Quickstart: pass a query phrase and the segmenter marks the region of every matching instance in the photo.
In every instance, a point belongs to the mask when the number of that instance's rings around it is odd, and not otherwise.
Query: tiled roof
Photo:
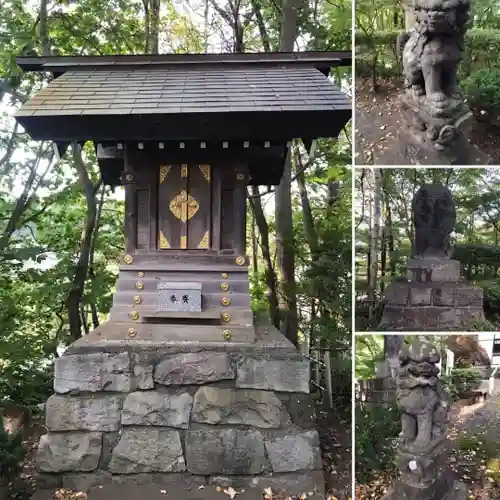
[[[215,67],[208,66],[135,69],[83,69],[66,72],[53,81],[18,111],[16,117],[27,117],[96,115],[173,114],[251,112],[308,111],[344,111],[352,108],[346,96],[315,68],[299,66],[220,65]]]

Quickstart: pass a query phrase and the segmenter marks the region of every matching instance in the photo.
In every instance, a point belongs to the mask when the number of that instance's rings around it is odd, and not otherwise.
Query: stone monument
[[[396,460],[399,476],[382,500],[466,500],[468,493],[466,486],[455,478],[451,469],[446,463],[451,450],[451,443],[447,438],[448,415],[450,407],[447,394],[442,388],[438,377],[439,369],[436,365],[440,359],[439,353],[431,343],[415,337],[410,345],[405,345],[400,352],[400,365],[397,378],[397,402],[402,412],[402,426],[396,454]]]
[[[265,488],[292,495],[311,490],[321,494],[324,487],[320,449],[309,392],[309,363],[274,327],[254,325],[250,301],[246,248],[246,185],[279,185],[291,139],[300,138],[306,143],[323,136],[336,137],[350,118],[351,106],[347,98],[326,77],[334,64],[350,64],[351,53],[321,53],[285,54],[189,54],[134,56],[18,58],[23,70],[51,72],[56,78],[18,111],[16,118],[34,139],[54,141],[60,154],[89,140],[94,144],[103,182],[125,187],[125,245],[109,320],[71,345],[55,364],[54,392],[46,406],[46,434],[40,439],[36,464],[47,482],[83,491],[99,485],[118,483],[186,484],[187,488],[210,484]]]
[[[469,164],[474,162],[471,156],[473,152],[467,141],[467,128],[471,123],[472,114],[467,107],[458,84],[457,68],[464,52],[464,38],[469,22],[470,0],[414,0],[406,3],[407,14],[414,22],[410,30],[399,39],[398,43],[404,45],[402,54],[405,82],[405,92],[401,98],[402,120],[402,128],[400,132],[400,142],[403,154],[410,164],[444,165]]]
[[[379,329],[387,331],[396,330],[405,331],[439,331],[460,330],[475,321],[484,321],[483,292],[481,288],[472,285],[460,279],[460,261],[450,259],[451,253],[450,236],[455,226],[456,216],[455,206],[449,189],[439,184],[428,184],[421,186],[414,196],[412,204],[413,219],[415,232],[414,256],[408,263],[408,274],[406,278],[401,278],[390,284],[386,290],[384,298],[385,305]]]

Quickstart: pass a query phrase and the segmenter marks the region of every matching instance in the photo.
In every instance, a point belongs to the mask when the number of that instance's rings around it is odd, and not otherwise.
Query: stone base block
[[[133,341],[117,344],[104,342],[76,342],[56,363],[54,394],[46,405],[46,425],[49,432],[40,439],[37,460],[38,470],[66,487],[83,491],[99,486],[129,481],[159,484],[182,481],[197,486],[221,481],[229,483],[242,481],[254,487],[273,484],[289,494],[306,486],[308,491],[322,491],[323,479],[316,473],[322,466],[318,434],[314,427],[313,405],[309,395],[309,362],[290,344],[274,332],[273,337],[246,347],[235,344],[155,344]]]
[[[460,278],[460,262],[456,260],[433,258],[422,258],[418,259],[412,259],[409,261],[407,266],[408,270],[407,278],[413,282],[430,282],[439,283],[458,282]]]

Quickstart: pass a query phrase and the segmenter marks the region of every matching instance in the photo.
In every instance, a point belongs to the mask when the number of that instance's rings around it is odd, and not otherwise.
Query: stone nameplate
[[[201,301],[201,297],[202,283],[173,282],[165,282],[157,284],[157,312],[202,312]]]

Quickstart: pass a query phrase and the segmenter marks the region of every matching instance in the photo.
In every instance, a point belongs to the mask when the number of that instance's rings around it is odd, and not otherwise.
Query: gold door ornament
[[[169,207],[170,210],[175,217],[183,222],[190,220],[199,210],[199,203],[191,195],[186,192],[186,190],[183,190],[175,196],[171,201]]]
[[[167,239],[164,235],[162,231],[160,229],[159,234],[159,248],[162,249],[169,249],[170,247],[170,245]]]
[[[210,165],[199,165],[199,167],[207,182],[210,182]]]
[[[209,248],[209,244],[210,232],[208,231],[207,230],[203,237],[198,246],[199,249],[207,249]]]
[[[171,165],[162,165],[160,168],[160,184],[163,183],[169,172],[171,168]]]

